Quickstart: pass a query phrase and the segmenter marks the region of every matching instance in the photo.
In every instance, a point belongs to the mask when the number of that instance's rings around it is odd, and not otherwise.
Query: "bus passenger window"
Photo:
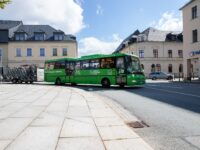
[[[103,58],[105,59],[101,59],[101,68],[106,69],[115,68],[114,58]]]
[[[89,69],[89,61],[82,61],[81,69]]]
[[[79,70],[81,66],[80,65],[80,61],[78,62],[76,62],[75,67],[76,70]]]
[[[97,59],[95,60],[90,60],[90,68],[93,69],[98,69],[100,65],[99,62],[99,60]]]
[[[117,58],[116,64],[117,68],[122,69],[120,68],[124,68],[124,58],[122,57],[118,57],[120,58]]]

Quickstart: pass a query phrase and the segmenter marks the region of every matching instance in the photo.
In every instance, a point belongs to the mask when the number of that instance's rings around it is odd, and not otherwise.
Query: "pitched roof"
[[[61,30],[57,30],[54,28],[48,25],[23,25],[19,27],[17,31],[14,32],[17,33],[22,33],[22,32],[26,33],[27,37],[27,41],[34,41],[35,39],[35,38],[34,34],[37,33],[44,33],[45,35],[45,40],[48,41],[53,41],[54,39],[54,33],[58,32],[61,33]],[[65,41],[68,40],[66,41],[72,40],[70,41],[74,41],[77,39],[74,36],[70,35],[65,35],[63,31],[62,32],[64,35],[64,41]],[[14,37],[11,39],[14,40]]]
[[[155,28],[150,27],[148,28],[142,32],[137,34],[133,34],[137,32],[135,32],[133,33],[124,40],[123,41],[118,47],[115,51],[116,52],[118,52],[122,50],[125,46],[125,44],[130,44],[138,42],[158,42],[173,41],[177,41],[181,42],[183,41],[182,32],[163,31],[155,29]],[[140,39],[142,40],[139,40]]]
[[[183,6],[182,6],[179,10],[185,9],[184,8],[196,0],[191,0],[188,2]]]
[[[17,26],[23,23],[21,22],[23,21],[18,21],[4,20],[0,20],[0,29],[4,29],[2,30],[6,29],[6,30]]]

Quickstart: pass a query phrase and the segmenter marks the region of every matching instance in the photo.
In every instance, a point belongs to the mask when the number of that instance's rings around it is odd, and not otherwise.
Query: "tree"
[[[4,9],[6,7],[4,6],[11,2],[11,0],[0,0],[0,9]]]

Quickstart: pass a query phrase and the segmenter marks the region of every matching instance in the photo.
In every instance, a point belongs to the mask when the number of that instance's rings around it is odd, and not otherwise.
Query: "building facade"
[[[153,28],[149,28],[144,31],[140,32],[137,30],[123,41],[120,45],[116,50],[115,52],[119,52],[133,54],[139,56],[141,62],[141,66],[143,67],[145,75],[146,76],[148,77],[151,72],[161,71],[174,74],[176,77],[180,75],[182,76],[183,70],[183,37],[181,32],[175,32],[161,31]]]
[[[29,65],[33,64],[39,67],[44,68],[44,61],[50,59],[54,59],[68,57],[78,57],[77,44],[76,37],[72,35],[66,35],[63,31],[54,29],[54,28],[48,25],[25,25],[20,21],[10,21],[0,20],[0,52],[1,66],[16,67],[24,65]]]
[[[184,70],[185,78],[193,76],[197,76],[200,77],[200,1],[198,0],[190,0],[188,3],[183,6],[180,10],[182,10],[183,14],[183,32],[184,40],[183,44],[184,54]]]

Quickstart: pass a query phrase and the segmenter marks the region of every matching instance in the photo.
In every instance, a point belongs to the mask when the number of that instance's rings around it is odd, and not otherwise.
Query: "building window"
[[[44,39],[44,33],[35,33],[35,40],[38,41],[43,41]]]
[[[55,34],[54,36],[54,40],[60,41],[63,40],[63,36],[64,38],[63,34]]]
[[[172,50],[168,50],[168,57],[171,58],[172,58]]]
[[[139,50],[139,58],[144,58],[144,50]]]
[[[192,19],[198,18],[197,17],[197,6],[194,6],[192,9]]]
[[[180,64],[179,67],[179,73],[183,73],[183,64]]]
[[[182,50],[178,50],[178,54],[179,58],[183,58],[183,51]]]
[[[44,48],[40,48],[40,56],[43,56],[41,57],[45,56],[45,49]]]
[[[194,30],[192,31],[193,43],[198,42],[198,30]]]
[[[20,41],[26,40],[25,39],[25,34],[23,33],[19,33],[15,34],[15,40]]]
[[[53,56],[57,56],[57,48],[53,48]]]
[[[171,73],[173,72],[173,69],[172,64],[169,64],[168,68],[168,72]]]
[[[27,48],[27,56],[30,56],[28,57],[32,56],[32,49],[31,48]]]
[[[151,72],[155,72],[155,64],[152,64],[151,67]]]
[[[156,64],[156,71],[160,72],[161,70],[161,65],[160,64]]]
[[[158,58],[158,51],[159,50],[155,49],[154,48],[153,53],[154,58]]]
[[[18,48],[16,50],[16,57],[21,57],[21,50],[22,49]]]
[[[62,51],[63,56],[67,56],[67,48],[63,48],[63,53]]]

